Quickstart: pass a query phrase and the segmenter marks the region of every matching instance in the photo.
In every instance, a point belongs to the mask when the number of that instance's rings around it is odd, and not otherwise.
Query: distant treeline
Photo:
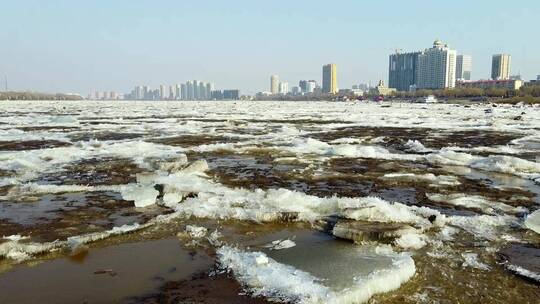
[[[534,103],[540,103],[540,85],[527,86],[523,86],[518,90],[513,90],[501,88],[458,88],[435,90],[425,90],[423,89],[410,92],[395,92],[390,95],[385,97],[385,99],[415,99],[428,96],[433,95],[440,99],[448,100],[459,99],[465,99],[483,101],[489,101],[508,102],[515,103],[519,102]],[[314,94],[302,95],[284,95],[256,96],[255,100],[295,101],[327,101],[365,99],[373,99],[379,95],[369,91],[365,96],[361,97],[352,94],[344,95],[322,94],[318,95]]]
[[[442,98],[460,98],[483,97],[497,97],[501,98],[524,97],[530,96],[531,97],[540,97],[540,85],[536,86],[523,86],[518,90],[513,90],[502,88],[489,88],[485,89],[479,88],[457,88],[441,90],[419,90],[412,92],[395,92],[392,96],[399,98],[406,98],[423,97],[431,95]]]
[[[9,92],[0,92],[0,100],[82,100],[83,98],[78,95],[56,93],[58,94],[50,94],[34,92],[13,92],[7,91]]]

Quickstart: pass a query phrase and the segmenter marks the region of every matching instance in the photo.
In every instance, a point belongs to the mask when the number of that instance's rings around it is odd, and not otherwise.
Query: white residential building
[[[281,94],[287,94],[289,91],[289,87],[288,82],[280,82],[279,85],[279,89],[278,93]]]
[[[417,88],[422,89],[435,89],[454,88],[456,83],[456,67],[457,51],[451,49],[445,44],[438,40],[436,40],[432,48],[427,49],[418,56],[417,71]]]

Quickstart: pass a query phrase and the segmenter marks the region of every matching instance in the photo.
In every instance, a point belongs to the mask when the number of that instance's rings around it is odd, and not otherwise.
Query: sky
[[[526,79],[534,79],[540,72],[540,42],[539,36],[540,1],[458,0],[451,1],[393,0],[364,1],[360,0],[266,0],[193,0],[187,1],[147,0],[0,0],[0,76],[7,75],[9,89],[51,92],[71,92],[85,95],[96,90],[128,92],[136,85],[174,84],[196,79],[214,83],[217,88],[226,89],[239,88],[244,95],[269,90],[270,75],[277,74],[292,87],[302,79],[322,80],[322,64],[336,63],[338,67],[338,84],[340,88],[348,88],[357,83],[375,83],[388,77],[388,55],[398,49],[413,51],[429,48],[435,39],[441,39],[460,53],[473,55],[473,79],[486,79],[490,76],[491,56],[497,53],[512,54],[512,74],[520,74]]]

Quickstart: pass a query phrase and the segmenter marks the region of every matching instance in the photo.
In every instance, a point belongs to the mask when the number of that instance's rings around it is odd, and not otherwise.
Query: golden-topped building
[[[337,68],[336,64],[328,64],[323,66],[323,85],[322,89],[323,93],[335,94],[338,92],[337,77]]]

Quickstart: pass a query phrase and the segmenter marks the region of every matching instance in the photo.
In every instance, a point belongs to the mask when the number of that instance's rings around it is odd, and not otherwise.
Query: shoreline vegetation
[[[441,100],[448,101],[456,101],[489,102],[515,104],[519,103],[532,104],[540,104],[540,85],[529,86],[522,86],[519,90],[513,90],[501,88],[490,88],[486,89],[474,88],[458,88],[439,90],[419,90],[412,92],[395,92],[390,95],[384,97],[384,100],[391,101],[409,101],[432,95]],[[324,94],[316,95],[312,94],[304,95],[281,95],[257,97],[252,100],[259,101],[263,100],[274,101],[330,101],[357,100],[376,99],[379,95],[371,93],[364,96],[359,96],[344,94]],[[21,92],[10,91],[6,92],[0,92],[0,101],[5,100],[85,100],[82,96],[75,94],[66,94],[60,93],[52,94],[36,92]]]
[[[533,86],[524,86],[517,90],[513,90],[501,88],[490,88],[486,89],[476,88],[459,88],[435,90],[419,90],[411,92],[394,92],[390,95],[384,96],[384,101],[409,101],[414,100],[432,95],[440,100],[449,101],[457,101],[488,102],[516,104],[521,102],[527,104],[540,104],[540,84]],[[328,101],[351,100],[375,100],[379,95],[371,92],[363,96],[356,96],[352,94],[330,95],[332,94],[314,95],[305,95],[299,96],[285,95],[266,96],[254,99],[257,100],[292,101]]]
[[[502,88],[489,88],[485,89],[477,88],[457,88],[441,90],[418,90],[414,92],[395,92],[390,98],[406,99],[426,97],[432,95],[440,99],[450,100],[463,99],[468,99],[472,101],[486,101],[502,103],[512,103],[512,104],[521,102],[529,104],[540,104],[540,85],[530,85],[526,86],[522,86],[519,90],[515,90]]]
[[[54,94],[35,92],[26,92],[9,91],[5,92],[0,92],[0,101],[5,100],[81,100],[85,99],[82,96],[74,94],[54,93]]]

